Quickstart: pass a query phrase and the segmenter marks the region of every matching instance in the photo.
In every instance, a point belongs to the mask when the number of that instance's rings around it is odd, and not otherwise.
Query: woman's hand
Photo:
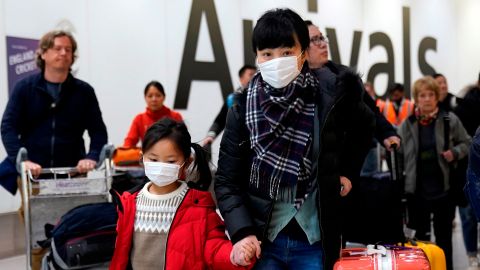
[[[383,141],[383,143],[387,151],[392,151],[392,145],[396,145],[396,147],[397,151],[400,146],[401,139],[397,136],[391,136],[387,138]]]
[[[256,258],[260,258],[261,250],[260,246],[261,242],[253,235],[250,235],[241,240],[234,244],[230,256],[231,263],[236,266],[245,266],[249,265],[252,261],[252,260],[256,255]]]

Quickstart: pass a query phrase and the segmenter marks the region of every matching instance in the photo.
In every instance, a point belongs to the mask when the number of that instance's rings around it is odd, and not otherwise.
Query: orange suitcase
[[[430,270],[430,264],[425,254],[421,249],[395,246],[387,248],[383,246],[376,246],[370,245],[365,248],[351,248],[343,249],[341,253],[341,258],[334,264],[334,270],[395,270]]]

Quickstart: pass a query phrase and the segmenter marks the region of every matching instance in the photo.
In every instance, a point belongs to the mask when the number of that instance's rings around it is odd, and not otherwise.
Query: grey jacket
[[[403,154],[403,162],[405,174],[405,192],[408,194],[414,194],[416,190],[417,160],[419,143],[419,138],[418,123],[415,116],[412,115],[403,122],[398,129],[398,133],[402,140],[401,146],[399,151],[401,156]],[[450,131],[449,135],[450,145],[450,149],[453,153],[456,161],[468,155],[468,150],[471,143],[471,138],[468,134],[457,116],[450,112],[448,113],[450,120]],[[443,117],[446,112],[440,111],[438,118],[435,122],[435,130],[436,150],[438,154],[438,162],[443,173],[445,191],[448,191],[450,187],[449,180],[449,164],[441,155],[444,145],[444,122]]]

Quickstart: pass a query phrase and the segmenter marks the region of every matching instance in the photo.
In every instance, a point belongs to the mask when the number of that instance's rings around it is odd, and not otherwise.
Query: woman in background
[[[123,147],[128,148],[134,148],[140,140],[142,142],[147,129],[154,123],[159,120],[166,117],[170,118],[176,121],[183,121],[181,114],[172,110],[164,105],[165,97],[165,92],[161,83],[157,81],[151,81],[146,86],[144,92],[144,96],[147,106],[146,111],[137,115],[132,122],[130,129],[124,141]]]
[[[433,222],[436,244],[444,250],[448,270],[453,269],[452,260],[452,224],[455,213],[455,206],[451,192],[451,187],[455,179],[450,179],[450,167],[455,166],[457,161],[467,155],[471,139],[456,115],[438,108],[440,93],[439,86],[432,77],[428,76],[417,80],[413,86],[413,94],[416,106],[415,113],[409,116],[400,126],[398,132],[403,141],[400,151],[403,155],[405,174],[405,191],[407,195],[408,219],[408,227],[416,230],[416,239],[430,241],[430,215],[433,214]]]

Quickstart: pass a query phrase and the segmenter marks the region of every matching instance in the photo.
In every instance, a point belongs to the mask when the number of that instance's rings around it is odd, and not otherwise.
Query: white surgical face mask
[[[276,88],[282,88],[286,86],[296,78],[300,74],[300,70],[298,68],[298,64],[297,60],[298,56],[291,56],[287,57],[280,57],[261,63],[257,63],[262,76],[263,80],[273,87]]]
[[[178,179],[178,175],[181,167],[181,165],[168,163],[144,161],[145,176],[151,181],[156,185],[161,187],[166,186],[174,182]]]

